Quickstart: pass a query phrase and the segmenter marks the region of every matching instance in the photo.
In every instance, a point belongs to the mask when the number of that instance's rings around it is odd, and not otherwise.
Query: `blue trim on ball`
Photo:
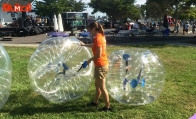
[[[123,54],[123,59],[127,61],[130,56],[129,54]]]
[[[130,84],[132,88],[133,88],[137,87],[138,83],[136,79],[133,79]]]
[[[141,86],[144,87],[145,85],[145,81],[146,80],[142,79],[142,82]]]

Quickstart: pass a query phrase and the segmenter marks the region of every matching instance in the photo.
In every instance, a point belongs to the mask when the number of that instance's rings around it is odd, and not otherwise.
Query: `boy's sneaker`
[[[98,107],[98,105],[96,103],[92,102],[88,104],[87,105],[87,106]]]
[[[104,111],[105,112],[110,111],[111,112],[112,111],[111,107],[109,108],[103,107],[105,108],[103,108],[98,111]]]

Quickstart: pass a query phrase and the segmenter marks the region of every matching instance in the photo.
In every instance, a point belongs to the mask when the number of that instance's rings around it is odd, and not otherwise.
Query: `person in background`
[[[192,32],[194,35],[195,31],[196,23],[193,23],[192,28]]]
[[[185,23],[183,23],[183,36],[185,33]]]
[[[178,22],[176,25],[176,30],[177,30],[176,32],[178,35],[179,31],[180,23]]]
[[[133,29],[133,24],[131,24],[131,29]]]
[[[133,29],[138,29],[139,27],[137,22],[135,22],[133,26]]]
[[[155,21],[154,23],[153,21],[153,26],[156,30],[156,26],[157,26]]]
[[[131,28],[131,26],[129,22],[127,20],[126,26],[126,30],[130,30]]]
[[[46,27],[47,25],[47,18],[44,19],[45,25]]]
[[[188,35],[189,27],[190,26],[188,20],[185,25],[185,30],[187,33]]]

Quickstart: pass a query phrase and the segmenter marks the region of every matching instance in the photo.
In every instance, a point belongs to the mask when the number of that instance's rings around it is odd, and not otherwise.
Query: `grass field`
[[[163,62],[165,67],[166,73],[166,79],[164,87],[162,92],[160,96],[156,101],[151,104],[146,105],[142,106],[133,106],[121,104],[114,100],[115,99],[110,98],[111,105],[113,108],[113,112],[100,112],[93,108],[87,107],[86,104],[91,101],[94,97],[94,85],[93,83],[89,90],[82,98],[61,104],[54,104],[49,102],[40,95],[33,91],[31,87],[27,72],[27,67],[28,61],[35,50],[35,48],[15,47],[5,47],[12,61],[13,73],[12,88],[10,96],[5,106],[0,111],[0,119],[4,118],[6,119],[13,118],[20,119],[35,118],[39,119],[42,118],[46,119],[67,118],[82,118],[89,119],[98,118],[100,119],[105,118],[109,118],[116,119],[114,118],[137,119],[188,119],[196,113],[196,48],[190,47],[185,47],[169,45],[141,45],[136,46],[108,46],[108,52],[110,53],[116,50],[122,49],[135,48],[143,48],[151,50],[155,52],[160,58]],[[104,105],[102,98],[99,103],[99,108],[102,108]]]

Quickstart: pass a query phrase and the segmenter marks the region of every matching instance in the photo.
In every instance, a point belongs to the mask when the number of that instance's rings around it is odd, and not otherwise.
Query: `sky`
[[[106,14],[104,13],[97,12],[99,13],[95,13],[94,15],[97,19],[98,16],[106,16]],[[145,4],[146,2],[146,0],[136,0],[136,3],[134,4]],[[91,8],[86,8],[86,11],[83,12],[88,12],[90,16],[92,14],[90,13],[94,10]],[[92,0],[82,0],[83,2],[88,3]],[[78,1],[79,1],[80,0],[78,0]]]
[[[102,16],[100,17],[105,16],[107,15],[104,13],[103,13],[98,12],[94,14],[92,15],[94,16],[97,18],[98,16]],[[146,3],[146,0],[136,0],[136,3],[134,4],[141,4],[139,5],[144,4]],[[91,14],[93,10],[92,8],[85,8],[87,9],[83,12],[87,12],[90,16],[91,15],[93,14]],[[85,3],[88,3],[92,0],[81,0]],[[36,1],[40,1],[42,0],[38,0]],[[80,0],[75,0],[78,1]]]

